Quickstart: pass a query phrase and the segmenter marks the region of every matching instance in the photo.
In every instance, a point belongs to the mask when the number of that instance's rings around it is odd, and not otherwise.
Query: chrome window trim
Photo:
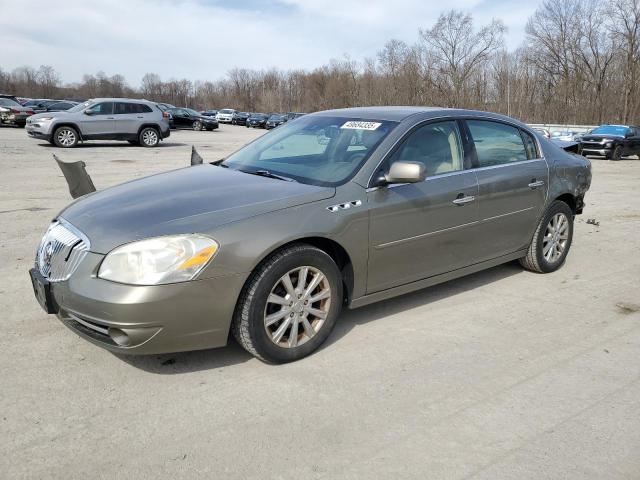
[[[471,114],[458,116],[444,115],[430,118],[415,124],[388,148],[373,170],[367,182],[366,192],[373,191],[379,186],[371,186],[374,176],[380,167],[387,159],[393,150],[411,134],[418,128],[431,123],[436,123],[447,120],[454,121],[460,120],[463,121],[471,120],[492,121],[498,123],[502,123],[523,131],[531,135],[536,143],[539,157],[534,159],[530,159],[487,167],[470,168],[455,172],[447,172],[454,173],[470,171],[477,171],[484,168],[488,168],[497,167],[505,165],[512,165],[541,160],[546,160],[540,139],[528,126],[523,126],[507,120],[497,119],[479,114]],[[426,178],[435,178],[441,175]],[[405,184],[396,184],[400,186]],[[393,187],[391,185],[386,187]]]

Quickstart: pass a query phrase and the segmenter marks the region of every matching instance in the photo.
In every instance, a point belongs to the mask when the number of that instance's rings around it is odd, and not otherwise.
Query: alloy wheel
[[[568,219],[564,213],[556,213],[550,220],[546,228],[543,240],[543,255],[546,261],[551,263],[555,263],[562,257],[567,245],[569,234],[569,223]]]
[[[145,144],[149,146],[157,145],[158,141],[158,135],[156,131],[152,129],[148,129],[143,132],[142,139]]]
[[[57,139],[60,144],[67,147],[74,145],[76,141],[76,135],[71,129],[63,128],[58,131],[57,135]]]
[[[264,326],[268,336],[274,344],[286,348],[292,348],[302,345],[315,336],[325,323],[331,307],[331,287],[328,279],[319,269],[309,266],[302,266],[289,271],[279,279],[272,288],[267,300],[264,313]]]

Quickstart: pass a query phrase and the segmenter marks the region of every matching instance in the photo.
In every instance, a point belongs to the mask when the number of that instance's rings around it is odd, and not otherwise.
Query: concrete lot
[[[577,220],[573,246],[565,267],[551,275],[536,275],[509,264],[416,293],[345,313],[324,349],[305,360],[284,366],[269,366],[251,357],[234,343],[223,349],[150,357],[118,357],[84,341],[42,311],[33,297],[27,271],[33,263],[34,251],[50,219],[70,200],[64,180],[50,156],[54,152],[64,159],[83,159],[98,189],[138,177],[187,165],[192,143],[207,161],[218,159],[263,132],[225,125],[217,132],[176,132],[158,149],[145,149],[122,143],[91,143],[73,150],[60,150],[26,137],[24,130],[0,127],[0,309],[4,312],[0,328],[0,478],[75,478],[346,479],[364,478],[601,479],[640,479],[640,161],[594,161],[594,178],[584,215]],[[596,218],[600,226],[586,224],[586,218]]]

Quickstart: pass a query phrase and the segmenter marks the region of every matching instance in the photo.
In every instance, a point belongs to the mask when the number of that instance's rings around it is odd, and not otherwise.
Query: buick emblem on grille
[[[48,242],[43,250],[43,260],[46,266],[49,267],[51,266],[51,263],[54,247],[52,242]]]

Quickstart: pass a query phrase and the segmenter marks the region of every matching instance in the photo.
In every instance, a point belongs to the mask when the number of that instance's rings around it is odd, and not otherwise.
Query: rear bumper
[[[236,301],[245,279],[244,275],[234,275],[166,285],[148,286],[134,286],[115,283],[97,278],[95,273],[103,256],[89,253],[68,281],[51,284],[51,292],[59,310],[57,316],[63,324],[85,339],[108,350],[125,354],[156,354],[219,347],[226,345]]]

